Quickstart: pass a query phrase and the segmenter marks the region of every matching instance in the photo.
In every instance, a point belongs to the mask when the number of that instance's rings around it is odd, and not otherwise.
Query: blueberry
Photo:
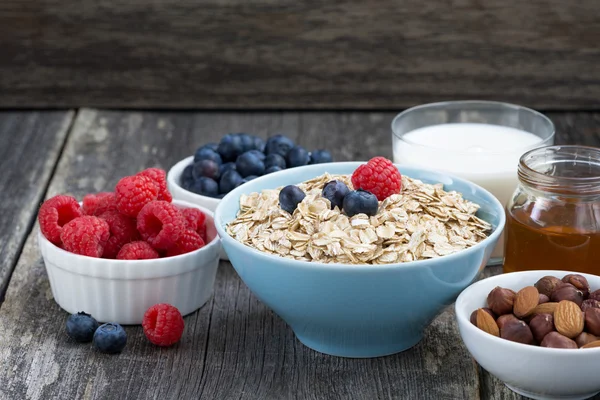
[[[203,148],[207,148],[214,151],[215,152],[217,152],[218,148],[218,144],[216,143],[209,143],[200,147],[198,150]]]
[[[220,173],[221,175],[225,173],[226,171],[230,170],[234,170],[236,169],[236,165],[235,162],[229,162],[222,164],[220,167]]]
[[[93,342],[95,346],[100,352],[112,354],[121,352],[124,348],[127,342],[127,334],[120,324],[113,323],[107,323],[100,326],[93,335]]]
[[[289,168],[291,168],[306,165],[309,163],[310,158],[309,154],[307,150],[300,146],[294,146],[288,153],[286,157],[286,163]]]
[[[343,209],[347,216],[351,217],[359,213],[363,213],[369,216],[373,216],[377,214],[378,208],[378,201],[375,195],[367,191],[360,189],[350,192],[343,198]]]
[[[229,192],[238,186],[242,184],[243,177],[235,170],[229,170],[222,175],[219,184],[219,192],[224,194]]]
[[[349,188],[342,181],[334,180],[327,183],[323,188],[322,192],[322,196],[328,199],[331,203],[331,209],[334,209],[336,205],[340,209],[342,209],[344,197],[349,193]]]
[[[242,140],[240,135],[230,134],[226,134],[221,140],[218,147],[218,152],[224,161],[235,161],[238,156],[243,153],[243,145]]]
[[[271,166],[265,170],[264,174],[269,174],[275,172],[281,171],[283,169],[278,166]]]
[[[271,154],[267,156],[266,157],[264,161],[265,167],[265,168],[269,168],[273,166],[277,166],[281,169],[285,169],[286,167],[286,162],[284,158],[278,154]]]
[[[211,149],[204,147],[197,150],[194,156],[194,162],[196,162],[202,160],[209,160],[213,161],[219,165],[223,163],[221,156],[216,152]]]
[[[254,143],[254,149],[264,153],[265,149],[265,145],[266,145],[265,141],[261,138],[256,136],[255,135],[253,139]]]
[[[92,341],[95,332],[99,325],[98,323],[91,315],[84,312],[79,312],[79,313],[70,315],[66,323],[66,330],[68,335],[77,342],[88,342]]]
[[[237,158],[236,165],[237,172],[243,177],[251,175],[263,175],[265,168],[264,164],[256,154],[250,151],[245,153],[244,153]]]
[[[306,196],[304,192],[298,187],[294,185],[288,185],[281,190],[279,196],[279,203],[281,208],[286,211],[292,214],[297,207],[297,206]]]
[[[279,134],[268,138],[265,147],[265,155],[274,154],[278,154],[284,158],[290,150],[294,147],[294,142],[290,139],[284,136]]]
[[[245,183],[257,178],[259,177],[255,175],[251,175],[246,177],[242,180],[242,183]]]
[[[180,181],[181,186],[185,188],[190,185],[193,181],[194,180],[192,171],[193,169],[193,164],[186,166],[182,172],[182,173]]]
[[[239,134],[235,134],[238,136],[241,143],[242,152],[246,152],[250,150],[254,150],[254,140],[252,136],[245,133],[237,133]]]
[[[195,181],[202,177],[206,177],[210,178],[214,180],[218,180],[220,176],[220,168],[218,164],[213,161],[209,160],[200,160],[193,164],[192,174]]]
[[[248,153],[254,154],[257,157],[262,161],[264,162],[266,155],[262,152],[259,151],[255,149],[253,149],[248,151]]]
[[[218,195],[217,194],[216,198],[220,199],[224,198],[227,194],[228,193],[222,193]]]
[[[333,158],[330,152],[326,150],[316,150],[310,153],[310,164],[313,164],[328,163],[333,161]]]
[[[219,192],[219,186],[216,181],[210,178],[206,177],[200,177],[194,181],[187,190],[200,195],[212,197],[216,196]]]

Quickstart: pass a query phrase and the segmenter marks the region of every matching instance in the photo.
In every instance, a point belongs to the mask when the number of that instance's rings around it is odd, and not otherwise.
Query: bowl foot
[[[342,343],[320,339],[316,340],[308,337],[296,334],[297,339],[304,345],[315,351],[329,355],[340,357],[353,358],[372,358],[386,356],[402,352],[411,348],[420,342],[422,335],[417,336],[412,338],[391,343],[376,343],[360,345],[350,344],[345,345]]]
[[[583,395],[571,395],[557,396],[549,394],[540,394],[531,392],[506,384],[504,385],[514,392],[526,397],[536,400],[583,400],[588,399],[592,397],[600,392],[594,392]]]

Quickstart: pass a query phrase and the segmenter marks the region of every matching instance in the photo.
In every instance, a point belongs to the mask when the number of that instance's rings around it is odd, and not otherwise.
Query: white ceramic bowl
[[[182,315],[190,314],[205,304],[212,292],[218,264],[221,244],[214,225],[213,213],[208,209],[174,199],[173,203],[180,208],[197,208],[206,214],[207,234],[208,243],[202,248],[192,252],[172,257],[146,260],[119,260],[95,258],[74,254],[61,249],[50,242],[38,231],[38,242],[49,278],[53,296],[58,305],[69,313],[84,311],[90,314],[100,322],[115,322],[121,324],[141,324],[145,311],[156,303],[168,303],[178,308]]]
[[[455,304],[456,316],[462,339],[470,353],[482,367],[502,381],[513,391],[527,397],[535,399],[586,399],[600,392],[600,348],[582,349],[564,349],[546,348],[512,342],[486,333],[470,323],[470,316],[473,310],[486,306],[487,294],[497,286],[518,290],[525,286],[532,285],[540,278],[547,275],[560,277],[573,272],[541,270],[503,274],[482,280],[466,288],[458,297]],[[600,289],[600,276],[581,274],[587,278],[592,289]]]
[[[220,201],[220,199],[200,195],[184,189],[180,184],[180,179],[184,169],[193,162],[193,156],[190,156],[176,163],[167,173],[167,180],[168,188],[171,193],[174,200],[179,200],[191,203],[207,209],[214,213]],[[223,260],[228,260],[226,253],[222,249],[219,256]]]

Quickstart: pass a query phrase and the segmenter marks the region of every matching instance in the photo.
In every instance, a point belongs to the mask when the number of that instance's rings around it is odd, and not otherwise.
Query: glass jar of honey
[[[521,157],[518,168],[519,185],[507,206],[506,238],[505,251],[504,272],[547,269],[576,271],[600,275],[600,149],[582,146],[548,146],[529,151]]]

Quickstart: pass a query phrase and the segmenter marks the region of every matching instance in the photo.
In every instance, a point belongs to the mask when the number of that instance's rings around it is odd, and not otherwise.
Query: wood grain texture
[[[4,0],[0,6],[0,91],[0,107],[41,107],[82,106],[138,108],[302,108],[307,109],[342,108],[397,109],[432,101],[479,98],[508,101],[543,109],[599,109],[600,92],[599,5],[596,0],[569,2],[561,0],[492,0],[488,1],[462,0],[403,1],[383,0],[374,5],[360,0],[344,0],[333,2],[274,0],[182,0],[128,1]]]
[[[15,367],[0,369],[0,398],[25,398],[37,400],[56,397],[101,399],[108,398],[157,399],[195,398],[218,399],[341,399],[353,398],[412,399],[434,398],[438,399],[477,398],[480,386],[475,366],[458,339],[452,310],[445,311],[429,328],[422,342],[409,351],[393,356],[366,360],[336,358],[317,353],[300,344],[286,324],[253,296],[228,263],[222,261],[217,277],[214,296],[201,310],[186,318],[186,330],[182,341],[171,349],[157,349],[147,342],[140,327],[127,327],[128,345],[123,354],[111,357],[93,352],[90,345],[75,345],[64,333],[66,314],[54,303],[46,274],[37,249],[36,236],[31,234],[17,266],[0,315],[0,363]],[[80,196],[86,192],[111,188],[120,176],[153,165],[166,167],[191,153],[196,146],[230,131],[246,130],[261,134],[286,132],[308,146],[313,144],[332,146],[338,159],[367,158],[382,149],[382,144],[389,141],[389,115],[377,114],[290,113],[254,114],[125,113],[82,110],[78,116],[48,191],[48,196],[64,192]],[[350,141],[335,147],[332,141],[342,131]],[[373,137],[365,143],[362,132],[369,127]]]
[[[31,222],[35,215],[66,137],[73,115],[72,111],[24,112],[0,112],[0,281],[0,302],[1,304],[12,271],[29,232]]]

